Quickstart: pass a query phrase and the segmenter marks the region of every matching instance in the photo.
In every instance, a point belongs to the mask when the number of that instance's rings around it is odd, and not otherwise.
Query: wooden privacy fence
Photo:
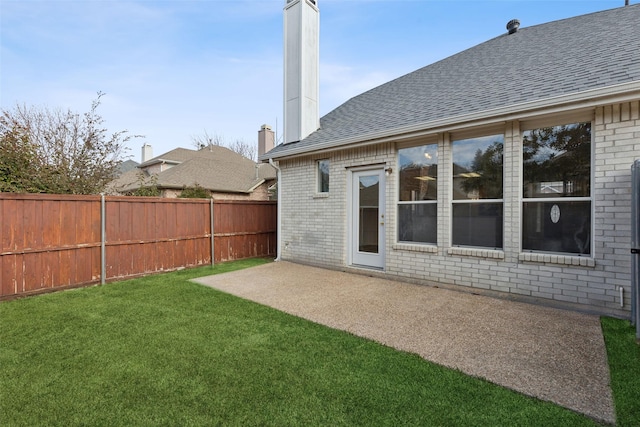
[[[276,202],[247,201],[218,201],[199,199],[169,199],[140,197],[80,196],[0,193],[0,300],[58,289],[92,284],[223,261],[254,257],[274,255],[276,251],[277,211]]]

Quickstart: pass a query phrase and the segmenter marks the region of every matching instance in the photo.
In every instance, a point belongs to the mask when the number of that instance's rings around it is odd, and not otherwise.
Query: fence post
[[[106,220],[105,213],[106,215],[105,201],[105,197],[104,193],[101,193],[101,285],[104,285],[106,282],[106,249],[105,245],[106,235]]]
[[[210,200],[210,219],[211,241],[211,266],[214,266],[215,263],[214,258],[215,256],[214,247],[214,201],[212,197]]]

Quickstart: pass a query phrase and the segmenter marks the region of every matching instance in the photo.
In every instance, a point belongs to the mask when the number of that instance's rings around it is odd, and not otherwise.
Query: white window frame
[[[418,144],[414,143],[409,145],[405,144],[397,148],[396,153],[396,159],[398,167],[397,176],[397,183],[396,206],[397,224],[395,232],[396,234],[396,242],[402,244],[416,245],[433,246],[437,245],[438,212],[437,207],[440,197],[436,182],[436,200],[430,200],[400,201],[401,186],[400,177],[400,161],[399,163],[400,150],[426,146],[436,146],[436,153],[439,153],[440,146],[437,140],[431,139],[426,141],[422,141]],[[435,203],[436,207],[436,214],[435,218],[436,222],[436,241],[432,242],[424,242],[408,240],[401,240],[399,231],[400,223],[400,206],[405,205],[413,206],[420,205],[430,205]],[[440,160],[438,159],[436,164],[438,165],[438,174],[440,174]]]
[[[583,123],[590,123],[591,127],[590,154],[590,171],[589,196],[577,197],[552,197],[548,198],[540,197],[533,197],[525,198],[523,189],[524,177],[524,148],[522,150],[519,162],[522,177],[520,181],[519,191],[520,227],[519,231],[520,235],[520,252],[530,254],[553,255],[558,255],[568,257],[595,258],[595,252],[594,244],[595,222],[594,189],[595,167],[594,155],[595,153],[595,122],[592,116],[577,115],[558,120],[542,119],[520,122],[519,144],[523,144],[524,133],[528,131],[546,127],[553,127]],[[537,202],[535,201],[552,203],[557,202],[574,202],[576,201],[589,202],[590,206],[590,240],[589,244],[590,250],[590,254],[580,254],[568,252],[556,252],[527,249],[523,248],[524,238],[524,204],[528,202]]]
[[[505,202],[505,181],[504,183],[505,171],[506,147],[507,139],[504,128],[502,127],[489,130],[479,133],[462,132],[458,134],[451,134],[449,139],[450,161],[449,167],[451,172],[451,176],[448,183],[451,192],[450,209],[450,240],[452,248],[475,248],[485,250],[492,250],[503,251],[505,238],[505,214],[504,210]],[[455,142],[480,138],[496,136],[501,134],[503,147],[502,176],[502,198],[498,199],[478,199],[474,200],[470,199],[455,200],[453,197],[454,181],[453,167],[454,163],[454,156],[453,147]],[[493,204],[500,203],[502,207],[502,243],[500,247],[463,245],[454,243],[453,232],[454,234],[454,206],[465,204],[482,204]]]
[[[317,194],[324,195],[328,195],[330,190],[330,159],[326,158],[322,159],[316,160],[315,165],[316,172],[315,193]],[[322,174],[321,165],[323,162],[327,162],[327,190],[323,192],[322,185]]]

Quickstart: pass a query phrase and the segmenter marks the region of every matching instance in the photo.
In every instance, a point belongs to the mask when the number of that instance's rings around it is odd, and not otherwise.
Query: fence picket
[[[277,202],[251,201],[212,201],[201,199],[173,199],[104,196],[104,224],[106,240],[102,241],[102,215],[101,196],[80,196],[0,193],[0,300],[66,288],[81,286],[176,269],[244,258],[276,255]],[[101,249],[104,243],[104,262]]]

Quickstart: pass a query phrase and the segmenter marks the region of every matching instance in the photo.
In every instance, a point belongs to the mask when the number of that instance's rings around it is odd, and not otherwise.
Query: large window
[[[591,255],[591,123],[578,123],[573,124],[529,130],[523,133],[523,173],[522,250]]]
[[[398,241],[437,244],[437,144],[431,144],[407,148],[398,150],[399,178],[398,227]]]
[[[484,137],[452,141],[453,171],[452,234],[452,242],[454,246],[471,246],[498,249],[503,248],[503,147],[504,139],[503,135],[494,135]]]
[[[317,193],[329,193],[329,166],[330,164],[328,159],[326,159],[317,161]]]

